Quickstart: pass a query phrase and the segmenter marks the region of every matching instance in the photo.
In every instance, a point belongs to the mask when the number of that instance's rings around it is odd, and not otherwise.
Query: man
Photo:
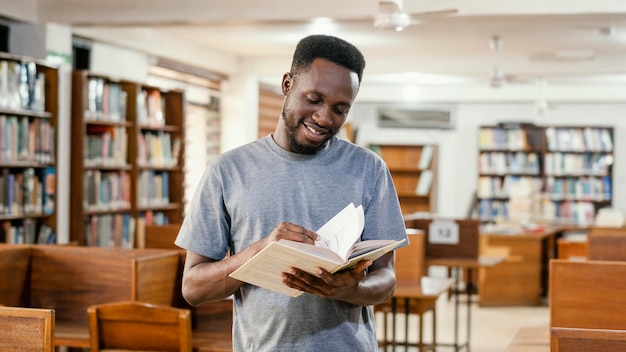
[[[359,50],[347,42],[332,36],[316,35],[303,38],[296,47],[290,72],[283,74],[282,91],[285,97],[281,117],[273,134],[223,154],[209,165],[196,192],[175,244],[187,249],[182,291],[186,300],[194,306],[227,298],[234,293],[233,351],[378,351],[372,305],[386,301],[393,295],[395,281],[392,252],[374,261],[362,261],[353,269],[332,275],[320,269],[315,275],[295,269],[283,274],[283,284],[306,292],[299,297],[293,298],[232,279],[229,275],[268,244],[282,238],[312,244],[319,237],[314,231],[351,202],[364,208],[365,224],[361,239],[405,239],[406,232],[394,186],[389,172],[382,159],[367,149],[335,137],[345,121],[360,86],[365,61]]]

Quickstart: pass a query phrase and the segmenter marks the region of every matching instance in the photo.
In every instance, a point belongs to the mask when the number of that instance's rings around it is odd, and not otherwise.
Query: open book
[[[405,241],[385,240],[372,240],[356,242],[360,237],[365,223],[362,206],[356,207],[351,203],[316,231],[322,238],[313,245],[283,239],[272,243],[259,252],[231,274],[230,277],[261,287],[294,297],[298,296],[303,292],[286,286],[282,281],[282,273],[287,272],[292,266],[314,275],[319,267],[333,273],[353,267],[359,262],[365,260],[374,260],[397,247]]]

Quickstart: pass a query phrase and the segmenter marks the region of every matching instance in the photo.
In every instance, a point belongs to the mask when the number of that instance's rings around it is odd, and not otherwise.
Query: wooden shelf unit
[[[477,202],[475,211],[476,217],[484,222],[541,222],[568,225],[587,225],[593,222],[594,217],[599,209],[612,204],[613,134],[613,127],[597,126],[540,126],[523,124],[508,126],[504,125],[479,127],[479,134]]]
[[[108,247],[143,247],[143,226],[154,221],[180,223],[183,217],[184,153],[184,94],[177,90],[166,90],[130,81],[117,81],[81,70],[73,72],[71,182],[73,186],[70,203],[72,215],[70,222],[70,240],[79,244]],[[109,157],[92,156],[87,154],[90,149],[96,155],[108,155]]]
[[[436,205],[437,195],[437,146],[433,145],[402,145],[380,144],[371,144],[370,148],[379,154],[387,165],[391,173],[398,195],[400,201],[401,209],[404,215],[421,212],[435,213],[437,209]],[[418,192],[420,180],[425,181],[428,186],[423,188],[424,192]],[[427,163],[422,158],[429,159]],[[424,151],[430,149],[429,153]],[[420,167],[421,160],[423,166]],[[430,181],[426,180],[429,176]],[[430,157],[426,156],[430,153]],[[426,175],[428,172],[430,176]]]
[[[56,243],[56,165],[57,159],[56,130],[58,115],[58,97],[59,75],[57,67],[46,62],[12,54],[0,53],[0,219],[0,243]]]

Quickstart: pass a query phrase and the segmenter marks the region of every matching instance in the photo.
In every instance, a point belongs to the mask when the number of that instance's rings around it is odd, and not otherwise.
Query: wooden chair
[[[54,352],[54,332],[55,312],[51,309],[0,306],[0,351],[23,352]]]
[[[105,351],[109,349],[133,351],[170,351],[191,352],[193,347],[191,324],[191,315],[189,309],[181,309],[163,305],[150,304],[136,301],[93,305],[88,308],[91,352]]]
[[[601,260],[622,261],[626,261],[626,228],[593,227],[589,232],[587,236],[587,254],[589,260]]]
[[[440,219],[443,221],[454,221],[458,226],[459,236],[458,243],[437,243],[429,240],[430,230],[430,226],[433,222],[441,220],[425,219],[408,219],[405,221],[407,228],[419,229],[424,232],[425,242],[424,249],[424,253],[426,263],[434,263],[434,265],[440,265],[450,261],[452,262],[470,260],[478,261],[479,255],[479,231],[480,223],[478,220],[466,219]],[[463,270],[463,277],[468,295],[474,292],[477,286],[476,272],[470,268],[465,268],[457,267],[456,270]],[[453,273],[454,265],[447,265],[448,277],[453,277]],[[454,293],[451,287],[448,293],[449,300]],[[457,293],[461,293],[456,286]]]
[[[176,246],[174,242],[177,236],[181,226],[181,224],[177,223],[161,225],[145,225],[145,248],[173,249],[182,250],[181,248]]]
[[[436,345],[436,300],[442,293],[446,292],[453,282],[452,280],[443,278],[432,278],[425,276],[424,247],[424,236],[422,231],[414,234],[409,233],[409,246],[395,251],[396,288],[392,299],[384,303],[374,306],[375,312],[382,312],[384,317],[384,332],[382,344],[385,349],[388,344],[396,345],[395,312],[405,313],[405,346],[416,344],[408,344],[408,315],[413,314],[418,316],[418,340],[417,345],[419,351],[434,350]],[[423,330],[424,322],[423,316],[428,312],[432,312],[432,343],[427,345],[423,340]],[[389,314],[393,320],[393,335],[390,341],[387,335]]]
[[[555,259],[550,262],[550,284],[549,293],[550,327],[556,327],[619,330],[626,330],[626,295],[623,294],[626,290],[626,263],[618,261],[575,261]]]
[[[551,352],[569,352],[592,351],[626,351],[626,330],[589,329],[573,328],[567,328],[551,327]]]

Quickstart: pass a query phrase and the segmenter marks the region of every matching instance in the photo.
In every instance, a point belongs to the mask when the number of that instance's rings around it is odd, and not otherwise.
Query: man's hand
[[[333,274],[321,268],[316,272],[318,276],[312,275],[296,268],[291,268],[289,272],[283,274],[283,282],[288,286],[321,297],[330,299],[346,301],[355,295],[359,284],[366,276],[366,270],[372,263],[372,261],[361,261],[352,269]]]
[[[279,241],[277,240],[284,239],[311,244],[315,244],[315,241],[319,239],[319,235],[317,233],[299,225],[287,222],[282,222],[277,226],[276,226],[270,234],[258,242],[262,242],[262,246],[259,248],[263,248],[272,242]]]

